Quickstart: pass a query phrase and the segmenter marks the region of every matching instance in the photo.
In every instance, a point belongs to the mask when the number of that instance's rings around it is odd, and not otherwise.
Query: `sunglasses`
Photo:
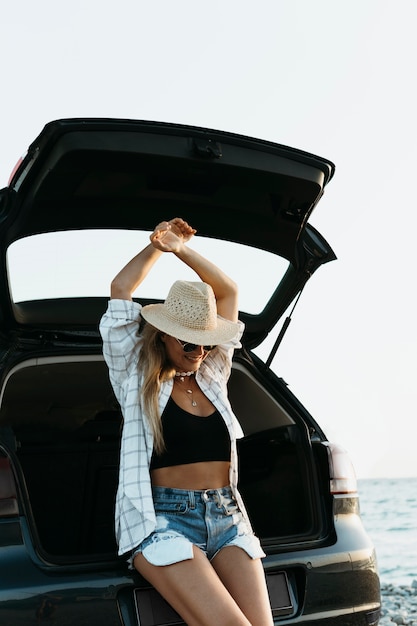
[[[200,347],[199,344],[195,344],[186,342],[174,337],[178,343],[182,346],[184,352],[187,353],[193,352],[196,348]],[[204,351],[204,352],[208,352],[212,350],[217,346],[213,345],[203,345],[202,347]]]

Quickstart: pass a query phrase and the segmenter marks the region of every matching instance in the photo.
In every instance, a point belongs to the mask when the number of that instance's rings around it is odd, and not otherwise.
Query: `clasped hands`
[[[196,232],[196,229],[192,228],[188,223],[181,218],[174,218],[168,221],[164,221],[157,225],[150,237],[150,241],[154,247],[164,252],[178,252],[184,243],[188,242]]]

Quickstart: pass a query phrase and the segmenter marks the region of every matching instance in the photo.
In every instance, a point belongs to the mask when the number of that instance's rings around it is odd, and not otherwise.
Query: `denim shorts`
[[[230,487],[206,490],[188,490],[160,487],[153,487],[153,497],[156,516],[156,529],[133,552],[130,563],[138,553],[142,553],[148,562],[157,566],[167,565],[193,558],[193,545],[199,547],[211,561],[224,546],[239,546],[253,559],[265,557],[259,541],[244,518],[233,495]]]

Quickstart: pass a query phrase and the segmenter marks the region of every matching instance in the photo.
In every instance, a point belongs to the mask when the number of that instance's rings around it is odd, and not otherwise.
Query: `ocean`
[[[377,555],[381,584],[410,585],[417,577],[417,478],[358,479],[361,515],[364,526],[375,546]]]

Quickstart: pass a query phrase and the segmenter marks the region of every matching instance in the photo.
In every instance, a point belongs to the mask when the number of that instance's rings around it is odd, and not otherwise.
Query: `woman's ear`
[[[165,343],[166,339],[166,333],[160,333],[159,338],[160,336],[161,341]]]

